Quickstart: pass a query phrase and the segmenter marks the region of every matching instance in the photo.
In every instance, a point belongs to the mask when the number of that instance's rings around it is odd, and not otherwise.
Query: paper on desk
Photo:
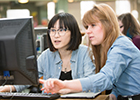
[[[77,93],[73,93],[61,95],[61,98],[94,98],[102,92],[92,93],[94,92],[79,92]]]

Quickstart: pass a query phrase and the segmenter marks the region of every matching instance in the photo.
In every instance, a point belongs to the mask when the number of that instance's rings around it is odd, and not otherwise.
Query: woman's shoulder
[[[81,44],[80,44],[78,49],[88,49],[88,46]]]
[[[50,50],[49,48],[45,50],[40,54],[40,57],[46,57],[46,55],[49,56],[53,55],[55,53],[51,51]]]
[[[137,36],[134,36],[132,40],[139,40],[140,42],[140,35],[135,35]]]
[[[84,55],[88,55],[91,50],[88,46],[80,44],[78,49],[73,51],[73,54],[81,56]]]
[[[124,36],[119,36],[113,44],[110,49],[111,51],[113,47],[114,48],[117,48],[115,50],[128,52],[134,51],[132,52],[136,51],[134,52],[139,52],[135,45],[134,44],[128,37]]]
[[[50,49],[48,48],[41,53],[42,54],[51,53]]]
[[[81,52],[88,51],[89,47],[88,49],[88,46],[81,44],[80,44],[78,49],[75,51]]]
[[[131,46],[132,43],[133,45],[132,40],[125,36],[119,36],[115,41],[113,44],[113,45],[124,46]]]

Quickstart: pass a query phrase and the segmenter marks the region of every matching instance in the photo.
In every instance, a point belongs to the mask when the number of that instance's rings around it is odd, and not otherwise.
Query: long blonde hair
[[[118,22],[117,18],[114,12],[111,7],[105,4],[101,4],[97,5],[94,5],[94,7],[92,9],[85,13],[85,14],[82,20],[83,22],[84,27],[85,27],[86,29],[87,25],[99,22],[100,21],[104,30],[104,41],[99,45],[92,45],[92,51],[95,58],[96,72],[96,73],[100,71],[101,68],[105,65],[107,58],[107,53],[109,49],[114,42],[116,40],[120,33]],[[90,43],[89,45],[92,43],[88,42]]]

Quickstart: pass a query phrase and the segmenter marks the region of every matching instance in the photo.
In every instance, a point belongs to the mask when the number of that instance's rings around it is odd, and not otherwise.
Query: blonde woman
[[[140,52],[128,38],[120,33],[120,31],[118,23],[117,18],[112,8],[105,4],[98,4],[100,5],[96,5],[84,15],[83,20],[83,24],[86,29],[86,33],[88,34],[89,39],[92,46],[93,54],[95,58],[96,70],[97,74],[86,77],[88,78],[83,78],[70,81],[61,81],[57,79],[40,80],[40,83],[44,84],[43,90],[48,93],[48,92],[55,93],[62,89],[70,89],[75,92],[85,91],[89,91],[90,90],[94,92],[102,91],[110,89],[112,89],[110,96],[113,100],[117,100],[117,96],[121,95],[123,100],[127,100],[130,96],[133,100],[140,100],[140,78],[139,80],[140,72]]]

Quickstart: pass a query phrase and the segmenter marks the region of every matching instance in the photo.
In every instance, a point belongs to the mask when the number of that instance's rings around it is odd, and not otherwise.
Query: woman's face
[[[124,28],[123,24],[119,19],[118,24],[119,22],[120,31],[123,32]]]
[[[95,23],[87,26],[86,32],[89,38],[89,40],[90,40],[92,45],[99,45],[103,42],[104,38],[104,32],[101,22],[97,23]]]
[[[61,31],[55,31],[55,33],[52,37],[52,35],[50,35],[51,41],[54,47],[59,50],[60,49],[67,49],[68,43],[70,42],[71,32],[68,30],[64,30],[66,31],[62,30],[64,33],[61,37],[60,32]],[[56,23],[55,23],[53,28],[50,29],[56,30],[60,29],[59,27],[59,20],[57,20]],[[66,28],[61,28],[61,29],[65,29]]]

